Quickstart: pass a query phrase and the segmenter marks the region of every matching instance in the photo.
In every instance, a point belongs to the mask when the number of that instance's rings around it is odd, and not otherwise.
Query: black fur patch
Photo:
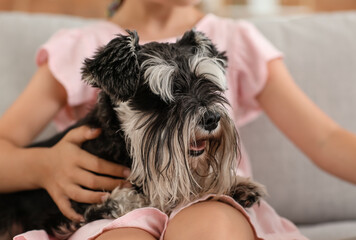
[[[120,35],[112,40],[105,46],[100,49],[94,56],[92,59],[86,59],[82,70],[83,78],[88,80],[86,81],[94,87],[98,87],[100,88],[116,100],[126,101],[135,94],[139,81],[139,77],[140,71],[137,59],[137,51],[141,48],[138,44],[139,38],[136,32],[128,31],[129,35],[126,36]],[[116,87],[120,85],[120,88]]]

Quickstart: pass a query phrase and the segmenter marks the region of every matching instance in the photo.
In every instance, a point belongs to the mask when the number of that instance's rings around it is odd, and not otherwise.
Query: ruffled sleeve
[[[251,23],[244,21],[236,21],[233,26],[233,32],[227,47],[227,51],[229,60],[228,75],[228,88],[227,95],[233,110],[233,115],[239,127],[251,121],[258,116],[261,110],[256,98],[256,97],[265,86],[268,76],[267,63],[272,60],[283,56],[281,52],[276,49]]]
[[[67,104],[58,114],[54,120],[59,131],[62,130],[72,124],[85,115],[96,100],[98,90],[87,85],[81,79],[81,70],[85,58],[93,56],[97,48],[105,44],[113,38],[117,32],[111,26],[97,23],[99,24],[91,26],[75,29],[63,29],[54,34],[46,43],[41,46],[36,55],[36,63],[39,66],[47,62],[50,70],[53,75],[65,89],[67,94]]]
[[[94,52],[97,46],[94,40],[87,36],[84,40],[83,31],[80,29],[66,29],[59,31],[48,40],[39,50],[36,57],[36,61],[37,65],[41,65],[47,61],[51,72],[56,79],[62,84],[67,92],[69,105],[74,106],[79,105],[87,101],[92,97],[93,89],[81,81],[81,69],[84,59],[91,56]]]

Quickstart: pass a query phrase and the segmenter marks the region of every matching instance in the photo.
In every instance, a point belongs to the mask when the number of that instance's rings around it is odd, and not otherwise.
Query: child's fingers
[[[63,140],[65,140],[73,143],[79,145],[85,141],[89,140],[94,139],[100,135],[101,131],[100,129],[95,129],[91,128],[88,126],[80,126],[80,127],[72,129],[64,136]]]
[[[60,196],[59,198],[55,200],[56,203],[59,209],[63,214],[65,216],[73,221],[77,222],[81,222],[85,220],[84,219],[83,216],[75,212],[73,208],[72,209],[70,201],[67,197],[63,196]]]
[[[83,151],[82,154],[83,154],[80,158],[79,166],[84,169],[97,173],[117,177],[124,178],[128,178],[130,174],[130,168],[99,158],[87,152]]]
[[[123,186],[127,182],[123,180],[119,179],[115,179],[110,177],[103,176],[99,176],[93,173],[86,171],[82,171],[76,175],[74,181],[77,184],[86,188],[96,190],[112,191],[114,189],[119,186]]]
[[[110,194],[106,192],[97,192],[85,189],[82,188],[76,185],[73,185],[69,191],[68,193],[68,197],[73,200],[77,202],[92,204],[96,203],[100,203],[107,199],[108,198]]]

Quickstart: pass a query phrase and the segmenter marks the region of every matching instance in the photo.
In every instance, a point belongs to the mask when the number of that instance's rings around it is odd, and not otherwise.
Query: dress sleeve
[[[90,101],[95,91],[95,89],[85,84],[81,79],[81,70],[85,57],[91,57],[95,51],[97,47],[96,39],[89,34],[85,34],[85,29],[64,29],[57,32],[43,45],[39,49],[36,56],[36,64],[39,66],[47,62],[50,70],[53,75],[65,89],[67,93],[67,102],[70,107],[77,106],[89,101]]]
[[[233,37],[231,38],[228,50],[229,54],[228,85],[229,89],[227,95],[233,110],[233,115],[239,127],[251,121],[258,116],[261,111],[260,107],[256,99],[256,97],[265,86],[268,76],[267,63],[272,60],[283,56],[281,52],[276,49],[256,28],[254,25],[246,21],[239,21],[234,23],[234,30]]]
[[[57,32],[45,43],[39,48],[36,57],[36,62],[38,66],[47,63],[50,71],[56,79],[65,89],[67,96],[67,103],[57,114],[53,119],[58,131],[62,131],[74,123],[79,119],[85,116],[94,104],[96,100],[98,89],[93,88],[86,84],[81,79],[81,69],[85,58],[92,56],[101,43],[100,38],[99,40],[90,28],[78,28],[76,29],[64,29]]]

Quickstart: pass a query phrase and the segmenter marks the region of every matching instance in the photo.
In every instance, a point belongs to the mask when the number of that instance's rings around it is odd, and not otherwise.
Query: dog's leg
[[[251,207],[254,203],[259,203],[260,199],[266,195],[266,191],[264,186],[247,178],[243,178],[238,176],[236,176],[236,184],[232,187],[231,191],[231,195],[242,207],[247,208]]]
[[[121,188],[117,187],[111,194],[107,200],[104,203],[90,206],[85,212],[84,217],[86,222],[90,222],[99,219],[114,219],[120,217],[129,212],[135,209],[149,206],[149,202],[145,196],[134,189],[130,188]]]

